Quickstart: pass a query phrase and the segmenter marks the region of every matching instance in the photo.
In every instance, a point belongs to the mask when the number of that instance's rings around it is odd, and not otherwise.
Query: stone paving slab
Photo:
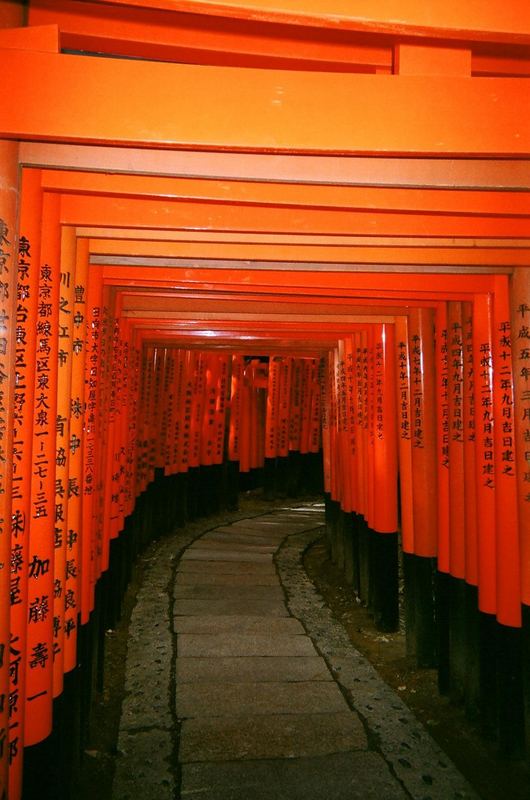
[[[248,520],[243,520],[232,524],[232,528],[249,528],[256,531],[282,529],[285,528],[285,521],[271,517],[260,517],[252,520],[250,524]]]
[[[182,561],[198,560],[205,561],[229,561],[243,563],[243,562],[256,563],[272,563],[272,555],[268,553],[244,553],[237,550],[227,550],[203,549],[191,547],[182,555]]]
[[[253,541],[263,539],[276,542],[281,541],[285,538],[285,531],[276,531],[269,528],[266,529],[241,525],[234,526],[218,527],[209,533],[216,535],[228,535],[236,537],[244,537],[248,541]]]
[[[262,575],[266,574],[277,576],[276,569],[272,560],[261,563],[257,563],[230,561],[218,561],[186,560],[179,563],[177,574],[188,573],[211,574],[231,574]]]
[[[182,767],[181,800],[408,800],[408,796],[392,776],[382,757],[373,752],[356,752],[308,758],[263,760],[216,763],[187,764]],[[429,797],[427,789],[423,798]]]
[[[240,529],[234,530],[228,529],[225,531],[218,532],[218,530],[213,531],[203,536],[196,543],[200,541],[215,542],[229,542],[247,545],[264,545],[268,546],[277,545],[279,535],[270,535],[266,533],[246,533]]]
[[[180,615],[198,615],[202,616],[219,615],[248,615],[278,617],[284,617],[289,616],[284,603],[279,600],[224,600],[222,598],[213,603],[207,600],[181,599],[175,602],[175,612]]]
[[[266,716],[202,718],[185,720],[182,726],[180,740],[180,761],[184,763],[206,761],[227,761],[239,759],[292,758],[323,755],[359,749],[367,749],[366,735],[361,721],[349,712],[343,713],[292,715],[270,715]]]
[[[175,599],[186,599],[208,600],[212,602],[217,602],[220,598],[224,601],[231,600],[274,600],[283,601],[285,596],[277,582],[277,586],[223,586],[222,589],[216,586],[195,584],[182,586],[181,584],[175,587]]]
[[[258,553],[273,554],[277,549],[277,544],[264,543],[260,542],[255,544],[249,543],[244,544],[231,538],[231,541],[225,541],[206,539],[195,543],[190,550],[196,551],[199,550],[212,550],[219,551],[221,550],[232,551],[236,550],[241,553]]]
[[[277,714],[330,713],[344,711],[349,708],[335,682],[265,683],[256,683],[226,684],[218,682],[210,684],[186,684],[177,688],[177,701],[176,706],[178,718],[248,715]]]
[[[177,645],[179,657],[214,657],[277,656],[309,656],[317,654],[309,637],[305,636],[273,633],[269,634],[231,633],[226,631],[222,633],[210,634],[178,634]]]
[[[276,618],[267,619],[262,617],[252,616],[240,616],[232,615],[226,616],[219,615],[215,616],[191,616],[187,617],[177,616],[174,620],[174,629],[177,633],[218,634],[234,633],[255,635],[262,634],[270,636],[280,634],[305,635],[305,630],[299,621],[292,617]]]
[[[175,586],[203,585],[220,586],[277,586],[278,582],[277,575],[272,572],[251,575],[245,574],[222,573],[202,574],[199,572],[178,572],[176,577]]]
[[[331,682],[332,678],[330,672],[321,658],[317,656],[311,657],[239,657],[199,658],[178,658],[176,664],[176,676],[178,684],[191,683],[213,683],[218,680],[224,684],[229,683],[281,682],[320,681]]]

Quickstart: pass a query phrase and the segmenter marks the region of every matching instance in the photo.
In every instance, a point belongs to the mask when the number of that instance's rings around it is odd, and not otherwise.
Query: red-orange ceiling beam
[[[444,251],[451,248],[474,249],[527,249],[529,245],[528,239],[497,239],[426,237],[407,237],[336,235],[288,234],[193,231],[167,231],[151,229],[125,229],[121,228],[76,226],[75,231],[77,237],[98,240],[101,247],[105,247],[105,243],[114,240],[121,243],[126,247],[128,239],[141,244],[148,242],[230,244],[297,245],[324,245],[339,250],[343,247],[353,247],[406,248],[434,248]]]
[[[217,18],[214,22],[203,16],[129,6],[118,8],[87,2],[54,2],[49,0],[30,3],[29,25],[57,24],[60,28],[62,48],[150,59],[192,63],[267,66],[305,68],[345,70],[359,68],[392,68],[392,51],[390,42],[380,37],[368,37],[368,41],[360,41],[344,31],[322,30],[300,26],[296,28],[262,21],[256,22]]]
[[[339,154],[528,156],[530,152],[530,111],[528,81],[514,78],[497,79],[335,74],[193,66],[117,59],[93,58],[88,69],[86,57],[9,50],[0,52],[3,69],[3,112],[0,122],[0,135],[8,138],[153,147]],[[245,124],[241,126],[241,109],[245,109]]]
[[[145,198],[157,198],[205,202],[288,207],[309,207],[325,209],[413,212],[444,214],[530,216],[530,191],[496,191],[446,190],[411,188],[363,187],[324,185],[303,185],[285,182],[277,183],[164,177],[47,170],[42,175],[42,186],[45,190],[84,194],[130,196]]]
[[[288,297],[293,294],[293,289],[306,296],[374,297],[407,299],[416,295],[425,298],[435,298],[439,295],[445,296],[453,292],[465,294],[494,291],[495,275],[441,274],[409,274],[405,277],[398,273],[351,273],[346,280],[343,272],[280,272],[276,270],[259,270],[196,269],[123,267],[107,266],[102,268],[102,277],[110,283],[117,282],[124,287],[137,286],[141,287],[162,285],[166,288],[177,290],[198,290],[249,293],[274,293]]]
[[[529,190],[530,182],[527,159],[454,159],[390,157],[291,155],[252,153],[178,151],[87,145],[71,145],[27,141],[20,144],[20,164],[38,167],[51,167],[165,176],[184,176],[240,180],[252,180],[343,185],[467,189],[500,189]]]
[[[444,250],[434,247],[337,247],[309,245],[308,246],[283,244],[273,245],[249,243],[245,244],[152,242],[128,240],[99,240],[90,240],[89,249],[93,256],[135,257],[173,259],[181,258],[190,259],[241,260],[289,262],[397,265],[467,265],[482,266],[523,265],[530,266],[530,238],[526,249],[510,249],[448,248]]]
[[[530,42],[530,9],[526,0],[511,0],[508,4],[499,0],[492,0],[480,4],[479,11],[474,3],[463,3],[458,0],[437,1],[426,3],[415,0],[357,0],[354,4],[349,0],[305,0],[302,5],[299,0],[226,0],[222,2],[214,0],[104,0],[104,5],[145,7],[252,20],[313,25],[323,28],[354,30],[363,32],[394,33],[399,31],[401,35],[501,42]]]
[[[466,237],[527,237],[529,230],[528,219],[518,217],[470,216],[381,212],[342,211],[310,208],[293,210],[286,208],[245,206],[234,204],[214,204],[185,201],[97,197],[78,195],[63,195],[61,203],[61,223],[72,225],[96,225],[107,224],[114,227],[235,231],[258,232],[339,234]]]

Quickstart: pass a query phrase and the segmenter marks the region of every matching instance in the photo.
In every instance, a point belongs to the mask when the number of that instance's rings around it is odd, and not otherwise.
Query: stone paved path
[[[323,508],[314,506],[296,510],[286,509],[214,529],[195,540],[183,549],[168,587],[172,596],[172,631],[162,628],[154,636],[139,615],[140,634],[129,651],[128,688],[130,693],[124,707],[120,740],[121,757],[115,779],[115,796],[120,800],[134,797],[147,800],[341,800],[446,800],[477,797],[393,691],[386,687],[370,665],[355,650],[306,577],[300,563],[303,550],[322,530]],[[138,671],[141,653],[150,636],[160,668],[151,678]],[[173,695],[165,706],[164,678]],[[159,688],[158,698],[151,695],[152,679]],[[159,602],[165,594],[159,584]]]

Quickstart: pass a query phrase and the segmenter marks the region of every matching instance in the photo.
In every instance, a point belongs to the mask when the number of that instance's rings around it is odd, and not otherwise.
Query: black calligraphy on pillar
[[[512,353],[511,346],[511,325],[509,321],[501,321],[498,328],[498,355],[499,363],[495,372],[500,399],[500,408],[501,418],[498,422],[502,427],[502,445],[501,452],[502,474],[515,478],[514,410],[513,404]]]
[[[528,485],[528,490],[523,493],[525,503],[530,503],[530,306],[525,302],[521,302],[516,310],[518,321],[517,330],[512,333],[516,352],[516,360],[515,369],[519,379],[518,383],[519,397],[519,410],[522,433],[522,448],[524,463],[523,482]]]
[[[490,342],[482,342],[480,346],[480,371],[478,383],[481,400],[481,423],[480,452],[482,464],[482,482],[485,487],[491,489],[495,488],[494,475],[494,449],[493,426],[494,413],[491,387],[492,357]]]

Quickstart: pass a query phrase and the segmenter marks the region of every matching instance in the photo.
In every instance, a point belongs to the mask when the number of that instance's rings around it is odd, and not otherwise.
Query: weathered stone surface
[[[249,615],[280,617],[289,616],[284,603],[279,600],[225,600],[221,598],[214,603],[207,600],[180,599],[175,602],[175,613],[182,615],[201,615],[205,616],[216,615]]]
[[[212,634],[179,634],[177,642],[179,656],[187,657],[260,656],[306,656],[317,655],[310,638],[305,636],[274,633],[270,634],[233,633],[224,632]]]
[[[223,683],[264,682],[331,681],[332,677],[322,658],[315,656],[311,657],[262,657],[184,658],[178,658],[176,666],[177,684],[192,683],[211,683],[218,681]]]
[[[189,548],[182,556],[182,561],[228,561],[241,563],[245,562],[252,563],[272,563],[272,555],[267,553],[251,552],[245,553],[235,549],[231,551],[227,549],[218,550],[212,549]]]
[[[330,610],[324,605],[302,566],[302,555],[309,544],[319,536],[319,532],[311,531],[287,540],[276,558],[282,582],[288,593],[290,611],[301,620],[355,709],[359,711],[365,723],[377,738],[380,752],[398,779],[415,800],[457,800],[477,800],[477,796],[470,786],[395,692],[385,684],[375,669],[352,645],[343,627],[332,615]]]
[[[316,756],[367,748],[366,736],[362,724],[358,718],[349,712],[297,715],[276,715],[241,717],[226,717],[191,719],[184,721],[180,737],[179,760],[183,763],[203,761],[227,761],[239,759],[294,758],[309,756]]]
[[[181,800],[251,800],[405,800],[408,796],[391,774],[383,759],[377,753],[357,751],[310,758],[264,760],[217,763],[187,764],[182,767]],[[427,786],[422,799],[429,796]]]
[[[276,567],[272,561],[257,563],[230,561],[213,561],[191,560],[184,560],[179,563],[178,574],[188,573],[211,574],[235,574],[258,575],[268,574],[277,577]]]
[[[188,617],[178,616],[174,618],[174,629],[178,633],[215,634],[221,635],[227,633],[234,633],[254,635],[266,635],[270,636],[291,634],[292,635],[304,635],[305,631],[300,622],[293,617],[275,618],[266,618],[254,616],[226,616],[219,615],[215,616],[192,616]]]
[[[246,546],[254,546],[277,547],[277,541],[281,538],[276,535],[271,536],[266,533],[245,533],[245,531],[236,529],[224,532],[217,529],[202,537],[195,544],[202,542],[213,542],[239,544]],[[282,534],[281,540],[284,539]]]
[[[476,800],[476,795],[403,704],[351,644],[343,627],[334,619],[302,569],[302,552],[317,535],[324,514],[307,509],[295,511],[288,509],[207,532],[202,540],[197,539],[197,527],[164,539],[148,552],[144,582],[131,621],[126,687],[113,796],[118,800],[176,800],[178,792],[173,780],[178,768],[173,735],[181,720],[182,800],[399,800]],[[174,643],[178,653],[175,666],[177,713],[169,701]],[[313,655],[242,655],[248,653],[291,652],[291,647]],[[367,751],[364,726],[368,728],[379,752]],[[175,585],[171,576],[181,554]],[[318,656],[305,630],[324,657]],[[287,595],[279,589],[279,577]]]
[[[264,573],[250,574],[235,574],[222,572],[202,574],[199,572],[178,572],[175,584],[177,586],[201,585],[222,586],[278,586],[278,579],[276,573],[268,571]]]
[[[268,543],[248,543],[248,541],[243,544],[239,539],[235,539],[231,537],[230,540],[223,541],[218,539],[206,538],[194,543],[193,548],[189,548],[194,552],[198,550],[214,550],[216,551],[237,549],[237,552],[244,553],[248,553],[259,552],[267,554],[271,554],[277,550],[277,545]]]
[[[207,600],[211,602],[216,602],[220,597],[224,600],[274,600],[283,601],[285,596],[280,586],[224,586],[221,590],[219,587],[206,585],[191,585],[187,586],[177,586],[175,589],[175,599],[190,599]]]
[[[136,733],[121,732],[118,744],[119,755],[116,761],[116,770],[114,780],[112,797],[117,800],[173,800],[175,789],[172,767],[173,744],[170,732],[159,730],[150,730]],[[97,797],[97,786],[93,792]]]
[[[346,711],[348,707],[340,691],[335,683],[317,682],[293,683],[282,683],[262,682],[258,683],[224,684],[220,683],[204,684],[187,684],[177,687],[177,714],[179,718],[241,715],[327,713]]]

